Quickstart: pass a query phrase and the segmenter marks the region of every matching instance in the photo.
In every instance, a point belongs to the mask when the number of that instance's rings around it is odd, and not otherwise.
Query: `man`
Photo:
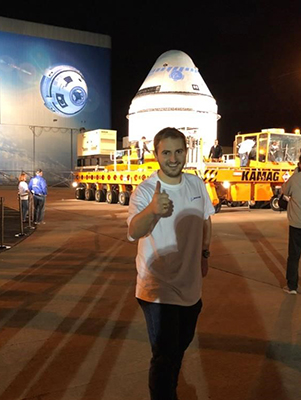
[[[295,172],[282,187],[282,191],[284,195],[289,197],[287,212],[287,216],[289,223],[289,240],[287,264],[286,276],[287,282],[287,286],[282,289],[289,294],[296,295],[297,293],[299,276],[298,273],[299,263],[301,252],[301,172]],[[301,169],[301,155],[299,158],[298,169]]]
[[[249,158],[249,154],[256,143],[253,139],[246,139],[238,145],[239,146],[238,151],[238,152],[240,159],[240,166],[244,166],[243,167],[248,165]]]
[[[144,136],[142,136],[141,140],[138,141],[137,140],[135,148],[136,147],[139,159],[138,163],[141,164],[145,163],[144,162],[144,155],[146,151],[150,153],[150,152],[146,144],[146,137]]]
[[[177,400],[176,390],[182,359],[186,350],[193,338],[198,316],[201,310],[202,277],[207,275],[209,251],[211,236],[211,222],[210,215],[214,214],[214,209],[202,180],[195,175],[181,173],[186,161],[187,150],[185,136],[174,128],[166,128],[157,133],[154,139],[154,153],[161,169],[139,185],[131,196],[128,220],[128,236],[130,240],[139,240],[136,261],[137,275],[136,296],[145,316],[152,353],[149,375],[149,385],[151,400]]]
[[[276,162],[274,161],[278,162],[282,161],[282,158],[280,152],[279,142],[275,141],[273,141],[270,146],[269,155],[268,157],[269,161]]]
[[[47,185],[46,181],[43,177],[43,172],[40,168],[36,172],[36,176],[31,179],[28,186],[33,195],[34,205],[34,224],[40,224],[40,223],[44,224],[45,206],[46,199],[47,193]]]
[[[221,157],[222,157],[223,153],[222,146],[220,146],[218,140],[216,139],[213,146],[211,148],[209,154],[209,158],[211,158],[213,162],[218,162]]]

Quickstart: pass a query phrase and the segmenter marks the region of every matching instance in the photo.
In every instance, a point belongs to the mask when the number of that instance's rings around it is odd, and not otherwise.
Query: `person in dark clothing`
[[[287,182],[282,185],[282,193],[289,198],[287,209],[287,217],[289,225],[288,255],[286,269],[286,275],[287,285],[283,289],[285,292],[291,295],[297,295],[298,291],[299,277],[299,264],[301,253],[301,177],[301,173],[299,172],[301,165],[301,156],[299,156],[298,170],[294,172]]]
[[[47,185],[46,180],[42,176],[43,172],[40,168],[36,172],[36,176],[31,179],[28,186],[30,191],[33,195],[34,205],[34,224],[40,224],[40,223],[44,224],[45,207],[47,192]]]
[[[209,154],[209,159],[210,157],[212,161],[217,162],[219,161],[223,154],[222,146],[220,146],[218,140],[216,139],[213,146],[211,148]]]

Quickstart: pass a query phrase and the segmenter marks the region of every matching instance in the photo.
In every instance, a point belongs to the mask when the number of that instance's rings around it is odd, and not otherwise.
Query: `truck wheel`
[[[81,187],[77,187],[79,188],[76,188],[75,193],[75,198],[78,200],[84,200],[85,198],[85,189]]]
[[[129,204],[130,194],[129,192],[125,191],[119,193],[119,202],[120,204],[125,206]]]
[[[271,199],[270,201],[270,205],[273,211],[280,211],[282,210],[279,205],[278,201],[279,199],[278,195],[274,195]]]
[[[107,203],[111,204],[115,203],[114,204],[118,202],[118,194],[116,190],[111,190],[113,191],[107,191],[106,195],[106,199]]]
[[[92,189],[87,189],[89,188],[85,189],[85,200],[89,201],[94,200],[95,196],[94,190]]]
[[[100,202],[105,202],[106,200],[106,190],[104,189],[100,189],[102,190],[96,190],[95,193],[95,201]]]

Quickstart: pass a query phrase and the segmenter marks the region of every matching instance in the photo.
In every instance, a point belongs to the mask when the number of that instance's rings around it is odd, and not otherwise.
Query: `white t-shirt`
[[[215,211],[203,181],[195,175],[183,173],[181,183],[177,185],[170,185],[161,181],[161,191],[165,190],[173,204],[173,213],[167,217],[161,217],[150,234],[145,237],[139,239],[136,261],[137,274],[136,297],[146,301],[187,306],[195,304],[201,297],[202,285],[201,260],[203,233],[203,221],[208,219]],[[146,180],[138,186],[131,196],[129,209],[128,226],[133,217],[147,207],[152,200],[156,184],[159,179],[156,171]]]
[[[238,153],[240,154],[249,153],[255,144],[255,141],[254,141],[250,139],[246,139],[245,141],[241,142],[240,147],[239,145]]]
[[[21,198],[21,200],[28,200],[28,184],[24,181],[20,181],[18,187],[19,194]]]

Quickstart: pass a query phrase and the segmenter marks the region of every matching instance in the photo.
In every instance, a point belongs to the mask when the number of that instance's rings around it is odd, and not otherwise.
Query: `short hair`
[[[183,142],[185,149],[187,149],[187,143],[185,135],[180,131],[175,128],[169,127],[168,127],[161,130],[155,135],[153,143],[154,143],[154,150],[157,155],[157,150],[160,142],[165,139],[169,138],[176,139],[181,139]]]
[[[42,173],[43,172],[42,169],[40,169],[40,168],[36,170],[36,173]]]

